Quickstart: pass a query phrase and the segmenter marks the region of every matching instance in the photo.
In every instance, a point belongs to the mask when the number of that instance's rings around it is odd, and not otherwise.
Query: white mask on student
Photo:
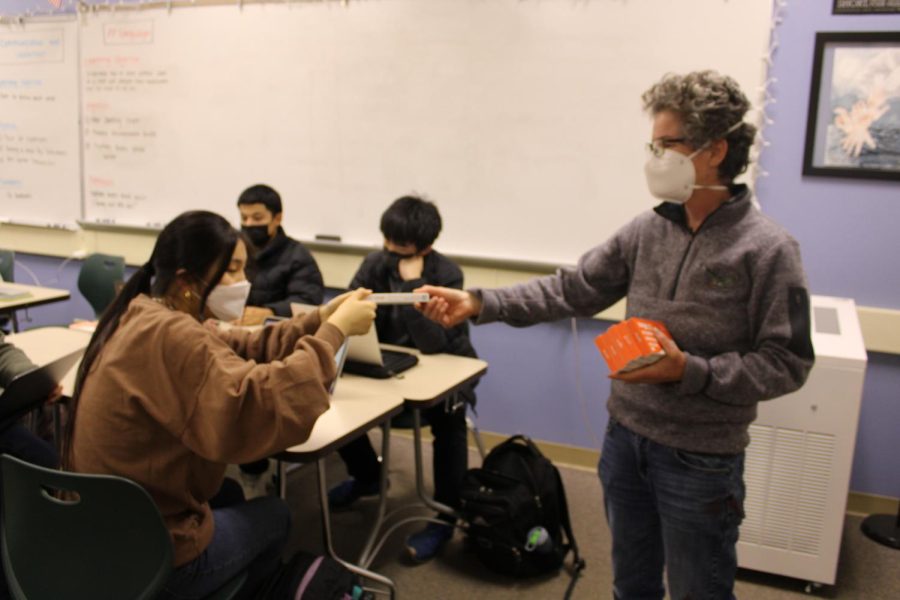
[[[206,306],[218,319],[230,322],[241,318],[250,292],[251,286],[249,281],[245,280],[228,285],[219,284],[211,291],[207,299]]]
[[[692,159],[709,146],[708,142],[689,155],[685,155],[674,150],[667,148],[659,155],[651,151],[645,166],[645,175],[650,193],[658,199],[678,204],[683,204],[690,198],[695,189],[728,190],[727,186],[721,185],[696,185],[696,172]],[[744,122],[739,122],[726,131],[723,137],[740,127]]]

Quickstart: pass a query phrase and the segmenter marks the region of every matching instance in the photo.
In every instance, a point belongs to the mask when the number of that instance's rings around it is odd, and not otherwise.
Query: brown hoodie
[[[318,311],[252,333],[245,330],[216,331],[186,314],[171,310],[143,295],[132,300],[119,325],[94,362],[81,392],[74,434],[72,464],[75,471],[120,475],[136,481],[152,495],[173,538],[176,567],[189,562],[201,554],[213,536],[213,521],[208,502],[222,484],[226,464],[251,462],[307,440],[317,418],[330,407],[326,385],[335,376],[334,354],[344,337],[332,324],[320,324]]]

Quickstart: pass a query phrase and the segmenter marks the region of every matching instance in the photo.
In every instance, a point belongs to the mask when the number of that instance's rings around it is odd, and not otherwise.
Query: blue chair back
[[[4,454],[0,459],[3,492],[2,521],[2,558],[12,596],[15,600],[47,600],[65,598],[114,598],[124,600],[148,600],[157,597],[172,572],[173,551],[169,533],[153,500],[143,488],[128,479],[105,475],[92,475],[62,472],[33,465]]]
[[[118,286],[124,279],[125,262],[123,257],[103,254],[90,254],[84,261],[80,271],[77,285],[80,292],[88,301],[98,318],[115,297],[118,291]]]
[[[4,281],[13,282],[14,280],[14,265],[15,253],[10,250],[0,249],[0,276]]]

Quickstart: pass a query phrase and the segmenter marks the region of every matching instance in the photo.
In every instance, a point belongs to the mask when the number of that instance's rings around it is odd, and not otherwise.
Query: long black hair
[[[74,393],[70,406],[70,414],[63,440],[63,459],[66,466],[71,466],[71,451],[78,406],[84,383],[94,362],[106,343],[117,329],[121,318],[134,298],[143,293],[161,298],[168,292],[178,276],[185,277],[201,283],[204,287],[201,295],[199,313],[203,313],[208,295],[217,284],[227,269],[239,237],[238,232],[220,215],[206,211],[189,211],[178,216],[164,228],[157,239],[151,257],[127,282],[102,315],[86,350],[77,374]]]

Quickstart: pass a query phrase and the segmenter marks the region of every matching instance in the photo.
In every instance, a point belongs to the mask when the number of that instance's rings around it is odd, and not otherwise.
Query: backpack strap
[[[542,456],[539,450],[530,438],[522,434],[517,434],[512,436],[494,448],[492,452],[496,451],[502,448],[517,445],[527,448],[534,456]]]
[[[568,546],[567,550],[571,550],[573,554],[573,568],[570,582],[564,596],[564,600],[568,600],[571,596],[575,585],[581,573],[586,567],[586,563],[580,555],[571,525],[566,495],[559,470],[555,469],[558,490],[559,492],[561,522],[568,541]]]

